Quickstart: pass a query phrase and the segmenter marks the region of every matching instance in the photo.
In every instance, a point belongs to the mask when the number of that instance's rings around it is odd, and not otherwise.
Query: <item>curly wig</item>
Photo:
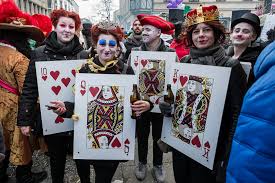
[[[63,9],[57,9],[59,10],[54,10],[50,15],[51,20],[54,27],[56,27],[60,17],[65,17],[72,18],[75,22],[75,29],[78,30],[80,28],[81,22],[80,18],[78,14],[74,12],[67,11]]]
[[[221,21],[216,21],[216,20],[214,21],[204,22],[204,24],[206,24],[210,26],[213,29],[214,33],[215,40],[215,44],[220,43],[218,44],[223,44],[225,40],[226,36],[226,31],[224,25],[219,22]],[[180,38],[184,40],[188,48],[194,46],[193,43],[192,38],[192,34],[193,30],[197,27],[198,24],[193,25],[188,27],[183,26],[182,31],[180,35]]]
[[[102,34],[113,35],[117,41],[118,42],[122,41],[124,35],[123,32],[120,27],[116,24],[108,22],[101,22],[93,26],[92,27],[91,31],[92,37],[92,41],[93,45],[96,45],[98,41],[99,36]]]

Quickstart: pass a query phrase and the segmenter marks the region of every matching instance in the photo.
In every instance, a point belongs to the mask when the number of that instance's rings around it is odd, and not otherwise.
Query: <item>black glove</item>
[[[162,114],[166,116],[171,116],[172,108],[171,104],[170,104],[166,102],[161,102],[159,103],[159,107],[160,109]]]

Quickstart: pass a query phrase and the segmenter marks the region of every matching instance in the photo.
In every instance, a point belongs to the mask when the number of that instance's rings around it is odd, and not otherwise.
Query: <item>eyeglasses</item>
[[[105,39],[102,39],[98,41],[98,44],[102,46],[106,46],[107,42]],[[109,40],[108,46],[109,45],[111,47],[112,47],[116,46],[117,42],[113,40]]]

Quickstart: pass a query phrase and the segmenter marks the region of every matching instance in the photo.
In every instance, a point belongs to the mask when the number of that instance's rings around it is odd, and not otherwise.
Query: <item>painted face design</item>
[[[201,23],[196,26],[196,27],[192,32],[192,41],[195,47],[199,49],[205,49],[210,47],[214,45],[215,42],[214,33],[213,29],[208,25],[203,23]]]
[[[160,29],[157,28],[151,25],[145,25],[143,26],[142,39],[144,43],[149,43],[159,38],[159,37],[161,33]]]
[[[250,24],[243,22],[240,23],[234,26],[233,30],[230,36],[231,40],[233,45],[240,45],[247,46],[251,44],[251,42],[255,40],[256,38],[256,34],[254,33],[254,29]]]
[[[57,34],[57,40],[62,43],[65,44],[71,41],[74,37],[76,31],[75,28],[75,22],[72,18],[66,17],[60,17],[56,26],[55,31]]]
[[[108,149],[108,138],[106,136],[102,136],[98,138],[98,141],[101,149]]]
[[[112,97],[112,94],[111,87],[107,86],[103,86],[102,90],[103,94],[103,97],[106,99],[108,99]]]
[[[98,56],[100,61],[107,62],[113,60],[118,49],[118,44],[114,36],[113,35],[101,34],[98,39],[97,45],[96,48]]]
[[[132,28],[135,34],[138,35],[142,34],[143,27],[142,26],[138,20],[136,20],[133,24],[133,28]]]
[[[196,81],[192,80],[189,80],[188,83],[187,88],[188,86],[188,90],[191,92],[194,92],[196,88]]]

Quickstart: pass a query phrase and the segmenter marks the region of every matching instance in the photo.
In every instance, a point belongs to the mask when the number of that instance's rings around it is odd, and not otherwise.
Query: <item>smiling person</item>
[[[249,77],[248,81],[248,85],[251,86],[253,83],[255,78],[253,73],[253,69],[256,61],[261,51],[260,47],[252,46],[252,43],[260,36],[261,32],[260,24],[260,20],[258,16],[252,13],[245,13],[245,14],[241,16],[241,17],[234,20],[231,24],[231,35],[230,37],[232,42],[232,46],[228,48],[228,55],[231,56],[235,59],[237,59],[241,62],[247,62],[251,63],[252,67]]]
[[[122,61],[116,57],[120,54],[118,52],[119,43],[123,38],[123,33],[121,29],[117,24],[110,22],[100,22],[92,27],[91,31],[92,35],[92,42],[96,49],[97,55],[80,68],[79,73],[88,73],[111,74],[134,74],[133,69]],[[104,86],[101,91],[97,99],[90,106],[94,106],[94,110],[89,113],[89,116],[100,115],[100,117],[93,122],[97,128],[101,128],[97,120],[103,119],[107,119],[107,123],[119,123],[121,119],[119,112],[114,113],[115,116],[111,119],[109,118],[108,114],[99,112],[105,107],[105,109],[107,105],[110,111],[120,110],[117,104],[117,100],[115,94],[115,87]],[[95,174],[95,183],[111,183],[113,177],[118,166],[120,161],[116,160],[85,160],[94,166]],[[69,118],[73,116],[74,107],[74,103],[58,101],[51,101],[57,109],[54,112],[63,117],[67,117]],[[150,102],[140,100],[135,102],[133,106],[133,110],[139,115],[144,112],[150,110]],[[107,148],[106,143],[109,140],[105,138],[100,138],[101,143],[100,148]],[[81,181],[81,183],[89,183],[91,180],[84,180],[86,181]],[[82,171],[90,171],[89,167]],[[113,130],[111,126],[109,130]]]
[[[17,123],[20,127],[22,133],[26,136],[30,136],[31,130],[31,125],[41,129],[35,129],[42,135],[42,123],[40,119],[37,124],[33,124],[31,118],[36,106],[38,98],[37,76],[36,75],[35,62],[44,61],[72,60],[79,59],[85,59],[89,57],[87,53],[80,44],[78,37],[75,34],[80,26],[80,19],[78,14],[61,9],[52,11],[50,16],[54,29],[44,41],[45,44],[35,49],[31,56],[31,61],[26,76],[21,97],[20,97],[18,121]],[[51,175],[53,183],[63,183],[66,158],[67,153],[72,152],[72,147],[73,139],[72,132],[66,132],[62,133],[44,136],[48,146],[48,150],[50,158]],[[87,164],[81,164],[81,160],[76,160],[76,164],[80,179],[83,180],[89,178],[89,174],[81,169],[90,166]]]
[[[209,182],[224,182],[225,176],[225,171],[228,159],[233,136],[235,131],[235,128],[240,111],[244,94],[246,90],[246,76],[238,60],[234,60],[226,55],[225,51],[221,45],[225,39],[224,26],[219,21],[219,12],[216,6],[201,6],[191,11],[186,15],[184,32],[182,32],[186,39],[190,48],[190,54],[182,58],[180,62],[202,65],[208,65],[222,67],[231,67],[231,74],[222,119],[218,141],[214,165],[214,170],[212,171],[185,155],[174,149],[173,150],[173,166],[175,179],[177,183],[188,182],[188,183]]]

